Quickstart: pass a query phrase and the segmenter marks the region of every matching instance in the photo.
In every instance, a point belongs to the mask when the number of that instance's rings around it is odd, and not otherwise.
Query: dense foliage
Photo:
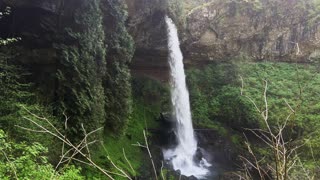
[[[69,118],[69,132],[75,136],[80,134],[81,124],[85,124],[85,126],[88,130],[92,130],[101,127],[105,121],[104,100],[104,91],[102,85],[106,63],[105,58],[104,32],[102,22],[102,14],[100,10],[100,0],[92,0],[90,1],[83,1],[75,14],[75,20],[79,27],[77,29],[67,28],[65,29],[68,33],[77,43],[75,44],[58,44],[57,47],[60,53],[59,57],[59,62],[57,72],[57,78],[56,101],[58,104],[58,114],[62,115],[63,111]]]
[[[21,71],[12,63],[13,59],[12,55],[9,50],[7,53],[0,53],[0,94],[1,94],[0,98],[1,102],[0,111],[0,128],[6,128],[8,132],[12,132],[16,128],[13,126],[17,123],[17,118],[16,114],[20,111],[19,103],[27,103],[32,98],[32,94],[27,92],[30,85],[21,83]]]
[[[80,175],[80,169],[76,168],[72,166],[67,167],[58,172],[56,172],[53,166],[49,163],[47,157],[44,155],[47,153],[47,149],[40,144],[35,142],[36,143],[29,144],[25,142],[19,143],[14,142],[9,140],[9,139],[2,129],[0,129],[0,178],[4,180],[15,179],[46,179],[69,180],[71,179],[76,180],[81,180],[85,178]]]
[[[127,126],[132,106],[131,90],[129,64],[132,58],[134,51],[133,40],[126,30],[125,23],[127,16],[124,6],[123,1],[113,0],[106,0],[101,2],[104,3],[104,24],[106,27],[106,36],[108,49],[106,58],[107,60],[107,70],[106,75],[104,78],[105,101],[106,123],[106,128],[116,134],[121,134]],[[115,22],[111,26],[110,22]]]
[[[32,143],[23,143],[28,142],[39,143],[39,154],[50,158],[50,163],[57,163],[61,149],[61,142],[53,137],[26,130],[35,129],[35,125],[31,121],[42,124],[38,119],[33,117],[32,113],[39,116],[49,118],[51,122],[60,132],[65,133],[70,140],[76,142],[84,136],[82,125],[89,132],[100,127],[105,127],[106,132],[110,132],[107,140],[115,135],[123,135],[128,124],[132,110],[131,77],[128,66],[132,57],[134,49],[132,40],[125,27],[125,21],[127,17],[123,2],[119,1],[110,1],[92,0],[88,1],[79,1],[70,12],[74,14],[71,19],[57,19],[59,26],[51,26],[56,34],[47,34],[46,46],[52,48],[54,62],[52,70],[47,73],[48,77],[37,78],[37,69],[29,65],[21,64],[24,60],[24,55],[28,53],[30,44],[34,45],[34,40],[21,38],[0,39],[1,50],[0,63],[0,101],[0,127],[14,139],[25,144],[19,150],[29,147],[33,147]],[[49,174],[59,173],[45,160],[44,164]],[[33,174],[37,167],[35,163],[42,164],[28,156],[24,158],[28,161],[33,161],[35,166],[29,165]],[[35,50],[32,58],[40,58],[39,51]],[[65,168],[77,172],[81,171],[70,166]],[[142,131],[135,135],[139,138],[143,137]],[[53,24],[48,23],[41,28],[47,28]],[[141,153],[138,147],[133,155]],[[137,156],[135,162],[140,161],[141,156]],[[49,179],[45,173],[42,179]],[[19,158],[19,154],[15,154],[14,158]],[[101,162],[111,164],[109,160]],[[3,152],[11,154],[7,149]],[[49,148],[50,154],[44,149]],[[42,82],[48,83],[48,86],[42,84]],[[20,40],[17,44],[12,44],[18,40]],[[98,139],[103,136],[94,136]],[[21,45],[28,45],[22,48]],[[67,129],[63,129],[66,124]],[[11,165],[16,166],[15,162]]]
[[[29,113],[25,110],[31,111],[36,114],[46,116],[50,116],[50,109],[46,108],[37,101],[37,97],[35,93],[32,89],[34,85],[26,80],[30,75],[26,69],[21,66],[17,65],[16,60],[17,50],[12,47],[8,46],[3,46],[2,49],[3,50],[0,54],[0,108],[0,128],[5,130],[11,137],[17,140],[31,141],[35,141],[43,143],[46,145],[54,145],[48,141],[53,139],[46,136],[38,135],[21,129],[21,127],[32,128],[33,126],[23,117],[32,118]]]
[[[320,135],[317,130],[320,126],[319,120],[319,107],[318,95],[320,87],[320,76],[316,65],[304,65],[280,63],[254,63],[250,62],[242,63],[238,63],[232,64],[223,64],[211,65],[201,70],[194,69],[188,71],[188,75],[192,109],[194,118],[196,123],[202,126],[209,126],[218,122],[224,127],[229,127],[240,132],[245,132],[245,128],[265,128],[265,124],[256,108],[263,111],[265,107],[264,94],[266,80],[268,82],[267,97],[269,113],[269,117],[268,121],[271,127],[277,128],[279,124],[283,124],[286,120],[291,111],[290,106],[294,111],[294,115],[288,119],[287,127],[284,132],[284,137],[291,140],[294,146],[307,143],[297,151],[300,152],[309,152],[299,155],[304,167],[309,170],[313,170],[317,168],[318,160],[320,154],[315,150],[319,148],[319,139]],[[272,153],[268,154],[265,149],[257,152],[264,156],[270,155],[272,158]]]
[[[125,131],[125,135],[119,137],[112,134],[102,137],[102,145],[98,148],[94,150],[94,160],[103,166],[110,166],[110,162],[109,158],[120,168],[126,171],[132,176],[136,176],[149,179],[147,178],[154,177],[151,170],[152,168],[150,158],[146,154],[146,149],[132,145],[139,143],[144,144],[143,130],[151,128],[150,129],[159,127],[155,120],[159,118],[160,111],[161,112],[170,110],[169,100],[169,90],[167,86],[155,80],[145,77],[134,77],[131,82],[132,86],[133,101],[132,112],[130,115],[130,119],[127,125],[127,130]],[[104,175],[92,169],[85,168],[86,177],[93,178],[103,178]],[[160,153],[158,148],[153,148],[152,154],[156,154]],[[154,147],[155,142],[149,140],[150,147]],[[132,168],[128,165],[127,160],[130,161]],[[117,172],[116,168],[112,167],[110,169]],[[161,157],[155,156],[154,159],[155,160]]]

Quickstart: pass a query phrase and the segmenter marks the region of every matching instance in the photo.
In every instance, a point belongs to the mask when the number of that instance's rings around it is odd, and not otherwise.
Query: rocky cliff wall
[[[319,19],[314,18],[320,11],[315,8],[311,1],[291,0],[293,1],[277,1],[263,0],[259,1],[231,0],[215,0],[211,1],[205,1],[200,5],[196,6],[189,10],[184,14],[185,26],[179,29],[183,32],[182,41],[182,45],[187,61],[196,61],[207,60],[212,61],[217,60],[221,60],[240,55],[246,55],[255,60],[270,60],[293,61],[307,61],[310,55],[314,53],[320,46],[320,23]]]
[[[142,0],[128,0],[129,14],[130,19],[128,25],[129,29],[135,40],[137,51],[135,58],[133,62],[148,62],[148,60],[142,61],[140,57],[143,57],[143,52],[160,51],[165,56],[166,43],[165,30],[164,24],[162,18],[165,13],[170,15],[176,22],[179,27],[181,43],[185,58],[187,63],[214,61],[225,61],[229,59],[240,55],[244,55],[255,60],[261,60],[284,61],[293,62],[300,61],[307,62],[310,56],[314,56],[316,51],[320,46],[320,23],[319,19],[315,18],[320,12],[311,1],[293,0],[289,1],[275,0],[277,1],[265,0],[256,1],[236,0],[174,0],[146,2]],[[153,52],[155,58],[160,55],[155,52]],[[159,62],[166,59],[159,58]]]
[[[133,75],[140,76],[146,76],[157,79],[163,81],[168,81],[169,70],[167,60],[167,42],[166,27],[164,19],[167,9],[167,0],[126,0],[128,11],[129,16],[127,26],[129,31],[135,42],[136,51],[132,61],[131,68]]]
[[[320,12],[320,8],[315,6],[312,1],[296,0],[285,1],[281,0],[258,0],[254,1],[240,0],[137,0],[126,0],[128,8],[129,16],[127,26],[130,33],[134,39],[136,47],[136,52],[131,67],[133,74],[138,75],[145,75],[162,80],[168,80],[167,48],[166,33],[166,29],[163,17],[167,14],[172,17],[178,26],[180,34],[181,46],[185,59],[186,64],[191,66],[205,64],[211,61],[226,61],[239,56],[244,56],[255,61],[267,60],[272,61],[301,62],[309,62],[320,54],[320,20],[319,16]]]

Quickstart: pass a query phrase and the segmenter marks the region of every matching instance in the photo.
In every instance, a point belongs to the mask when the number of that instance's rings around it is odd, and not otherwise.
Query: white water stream
[[[190,110],[189,93],[187,89],[186,84],[183,61],[183,56],[181,51],[180,46],[177,29],[173,22],[170,18],[166,17],[165,18],[167,26],[168,40],[169,58],[169,62],[171,73],[171,99],[173,107],[173,113],[176,120],[177,127],[175,132],[177,136],[178,140],[178,145],[173,149],[167,149],[163,150],[164,158],[172,163],[174,170],[180,170],[181,174],[186,176],[190,176],[192,175],[198,178],[202,178],[206,176],[209,172],[207,168],[210,164],[206,162],[203,158],[198,165],[194,161],[194,157],[196,153],[197,149],[197,142],[194,136],[194,132],[192,122],[191,114]]]

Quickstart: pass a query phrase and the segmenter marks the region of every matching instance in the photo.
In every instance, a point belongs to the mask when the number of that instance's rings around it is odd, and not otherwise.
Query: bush
[[[66,167],[60,172],[56,172],[51,164],[49,164],[46,156],[45,155],[48,151],[45,147],[38,143],[28,144],[24,142],[20,143],[16,143],[8,140],[8,138],[3,130],[0,129],[0,179],[8,180],[11,179],[54,179],[65,180],[70,179],[81,180],[85,178],[80,175],[80,169],[78,169],[73,166]]]

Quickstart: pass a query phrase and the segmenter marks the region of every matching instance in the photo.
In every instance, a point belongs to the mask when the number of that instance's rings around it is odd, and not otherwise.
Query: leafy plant
[[[103,5],[104,19],[104,25],[107,26],[109,22],[115,22],[112,26],[106,28],[106,35],[108,50],[106,56],[107,66],[106,64],[107,70],[103,80],[103,85],[105,93],[105,102],[106,122],[105,128],[108,131],[118,135],[123,135],[128,125],[129,117],[132,110],[132,105],[131,82],[130,84],[131,77],[128,65],[133,57],[134,49],[133,41],[131,37],[128,33],[125,26],[125,22],[127,18],[127,14],[125,10],[125,6],[123,1],[113,0],[105,0]]]
[[[65,30],[67,35],[75,41],[71,44],[66,39],[64,43],[55,44],[55,47],[59,53],[58,69],[56,75],[57,81],[56,98],[56,115],[65,113],[70,119],[70,127],[68,133],[76,139],[78,134],[81,134],[81,124],[84,123],[88,126],[88,130],[92,130],[102,126],[105,123],[106,115],[104,107],[106,102],[104,102],[105,96],[103,86],[103,81],[104,73],[106,69],[105,50],[104,40],[105,36],[102,21],[102,14],[99,0],[92,0],[88,1],[81,1],[75,12],[75,23],[82,28],[68,27]]]
[[[268,125],[274,129],[286,122],[286,126],[281,135],[284,139],[284,141],[289,140],[291,145],[298,145],[294,143],[307,144],[296,150],[297,154],[301,152],[311,152],[309,153],[303,153],[299,155],[299,167],[295,166],[295,173],[306,175],[302,171],[311,172],[320,167],[316,165],[320,154],[313,149],[319,149],[319,134],[317,130],[320,126],[319,119],[319,110],[318,95],[320,91],[320,76],[317,65],[311,64],[303,64],[305,65],[282,63],[269,63],[238,62],[233,64],[221,64],[209,66],[200,71],[195,69],[188,71],[188,78],[193,116],[196,122],[203,126],[211,127],[214,124],[221,123],[220,126],[231,127],[238,132],[244,132],[246,128],[253,129],[267,129],[265,121],[259,116],[265,110],[265,104],[263,90],[265,85],[264,81],[268,81]],[[258,151],[256,157],[264,157],[266,152]],[[264,158],[264,164],[270,163],[270,158]],[[293,108],[294,112],[288,119],[288,114],[292,113]],[[278,134],[277,130],[271,133]],[[256,144],[259,148],[260,143]],[[288,106],[292,107],[291,110]]]
[[[80,175],[80,169],[70,166],[66,167],[59,172],[56,172],[53,167],[48,161],[45,155],[48,152],[46,148],[41,145],[42,144],[36,143],[28,144],[24,142],[18,143],[9,140],[7,136],[3,130],[0,130],[0,178],[5,180],[14,179],[49,179],[66,180],[70,178],[77,180],[81,180],[85,178]]]

